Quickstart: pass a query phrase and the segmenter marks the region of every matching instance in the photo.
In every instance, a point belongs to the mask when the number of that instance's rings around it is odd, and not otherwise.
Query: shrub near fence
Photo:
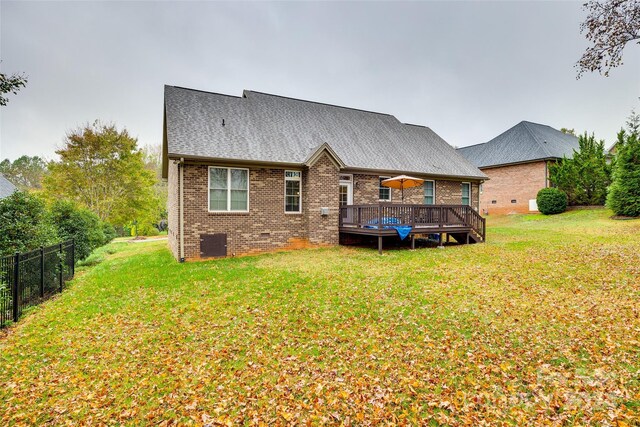
[[[0,258],[0,328],[4,327],[9,321],[17,321],[25,308],[37,305],[57,293],[62,291],[65,282],[73,278],[75,267],[75,245],[73,239],[59,244],[23,253],[18,253]]]

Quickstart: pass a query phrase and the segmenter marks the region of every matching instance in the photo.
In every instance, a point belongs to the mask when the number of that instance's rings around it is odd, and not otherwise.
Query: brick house
[[[180,260],[219,256],[229,256],[285,249],[338,244],[342,233],[375,233],[382,245],[382,237],[392,238],[395,231],[386,226],[374,226],[371,218],[364,222],[362,212],[355,213],[346,209],[364,205],[377,209],[380,224],[393,216],[394,224],[406,223],[413,227],[412,235],[449,225],[451,234],[460,241],[460,236],[477,241],[483,232],[478,231],[479,186],[487,177],[429,128],[402,123],[390,115],[247,91],[237,97],[165,85],[163,144],[163,177],[168,180],[169,245],[174,256]],[[400,192],[380,185],[381,180],[404,173],[425,179],[424,186],[404,190],[404,204],[399,204]]]
[[[578,140],[574,135],[564,133],[549,126],[526,121],[522,121],[488,142],[460,148],[456,150],[488,176],[490,180],[481,185],[480,198],[480,209],[482,214],[496,214],[525,213],[538,210],[535,201],[539,189],[550,187],[549,178],[549,165],[565,157],[572,158],[574,150],[579,150]]]

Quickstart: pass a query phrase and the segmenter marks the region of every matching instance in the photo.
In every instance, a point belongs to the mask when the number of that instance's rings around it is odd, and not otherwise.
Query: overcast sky
[[[404,122],[427,125],[451,144],[461,146],[485,142],[522,120],[592,132],[610,145],[633,107],[640,111],[640,46],[630,45],[625,50],[625,64],[606,78],[593,73],[578,80],[573,66],[588,43],[578,29],[585,15],[579,2],[553,2],[295,3],[147,2],[0,2],[0,56],[2,73],[24,72],[29,78],[28,86],[0,109],[0,157],[14,159],[23,154],[53,157],[68,130],[96,119],[114,122],[138,137],[140,145],[161,144],[164,83],[239,96],[246,89],[388,113]]]

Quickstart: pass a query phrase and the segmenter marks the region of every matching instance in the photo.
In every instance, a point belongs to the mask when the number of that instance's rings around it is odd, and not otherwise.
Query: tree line
[[[550,181],[555,188],[542,191],[538,198],[542,202],[538,208],[544,213],[558,213],[564,211],[567,205],[572,206],[605,205],[619,216],[640,217],[640,115],[633,111],[626,124],[626,129],[621,129],[611,151],[606,152],[604,140],[597,140],[593,134],[584,133],[578,136],[579,149],[575,150],[571,158],[565,158],[550,166]],[[569,130],[563,129],[566,133],[573,133],[573,129]]]
[[[118,129],[115,124],[106,124],[96,121],[68,132],[62,148],[56,151],[59,160],[46,161],[38,156],[22,156],[13,161],[6,159],[0,162],[0,172],[21,190],[0,201],[0,255],[31,249],[53,243],[59,239],[75,238],[79,260],[88,256],[92,249],[109,241],[117,235],[156,235],[166,227],[166,185],[161,178],[161,150],[159,146],[139,148],[136,138],[132,137],[126,129]]]

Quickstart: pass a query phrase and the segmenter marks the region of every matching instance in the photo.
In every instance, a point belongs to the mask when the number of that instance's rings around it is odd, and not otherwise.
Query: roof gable
[[[334,163],[336,167],[341,168],[345,167],[344,163],[331,148],[327,143],[324,143],[319,147],[305,160],[304,164],[310,167],[314,165],[322,156],[323,153],[326,153],[329,157],[330,160]]]
[[[273,163],[306,164],[323,144],[334,160],[344,168],[407,171],[418,173],[484,179],[485,175],[461,156],[429,128],[403,124],[391,115],[272,95],[245,90],[242,97],[238,97],[165,86],[165,144],[167,157],[227,159]]]
[[[486,143],[459,148],[457,151],[466,157],[470,162],[479,167],[485,167],[564,157],[572,158],[574,150],[579,150],[578,138],[572,135],[561,132],[549,126],[526,121],[522,121],[516,125]]]

